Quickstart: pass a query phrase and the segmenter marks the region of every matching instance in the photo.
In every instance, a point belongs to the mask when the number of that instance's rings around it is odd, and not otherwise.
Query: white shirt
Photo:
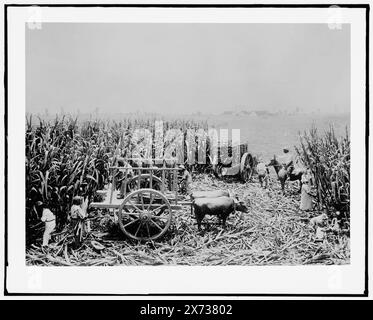
[[[71,208],[71,218],[75,219],[79,218],[83,219],[86,216],[84,211],[81,207],[77,205],[73,205]]]
[[[55,216],[49,209],[45,208],[44,207],[42,214],[41,221],[45,222],[49,222],[55,220]]]

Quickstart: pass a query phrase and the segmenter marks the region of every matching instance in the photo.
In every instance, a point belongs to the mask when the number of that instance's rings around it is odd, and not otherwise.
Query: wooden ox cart
[[[143,241],[154,240],[165,234],[171,224],[174,211],[181,209],[183,205],[189,205],[192,203],[184,200],[178,193],[178,168],[175,159],[146,159],[146,166],[141,165],[135,167],[114,165],[110,167],[112,180],[107,189],[98,191],[98,193],[105,199],[101,202],[92,202],[89,207],[113,210],[117,215],[120,228],[123,233],[130,238]],[[118,198],[119,190],[117,180],[118,172],[122,172],[125,178],[120,182],[125,184],[122,190],[124,192],[124,196]],[[129,170],[134,171],[135,175],[127,179]],[[139,159],[125,159],[129,161],[135,160],[139,164]]]
[[[220,149],[218,151],[218,159],[216,164],[213,164],[213,171],[216,177],[221,178],[229,176],[234,176],[240,178],[244,183],[250,180],[254,172],[254,169],[256,165],[256,158],[252,154],[248,152],[248,144],[240,144],[234,148],[239,148],[238,152],[235,154],[239,156],[239,158],[236,165],[233,165],[233,155],[232,148],[230,145],[228,148],[228,154],[232,154],[232,156],[222,159]]]

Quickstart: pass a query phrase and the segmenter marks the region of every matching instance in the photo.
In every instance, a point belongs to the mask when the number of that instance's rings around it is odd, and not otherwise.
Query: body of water
[[[208,123],[218,129],[228,129],[231,135],[231,129],[240,129],[240,138],[242,143],[247,141],[250,152],[260,155],[264,160],[268,160],[275,154],[281,154],[283,146],[289,146],[294,152],[294,146],[301,144],[299,135],[315,126],[321,134],[332,125],[337,136],[345,136],[346,129],[350,130],[350,115],[308,115],[302,114],[300,115],[281,115],[262,117],[226,115],[213,116],[207,119]]]

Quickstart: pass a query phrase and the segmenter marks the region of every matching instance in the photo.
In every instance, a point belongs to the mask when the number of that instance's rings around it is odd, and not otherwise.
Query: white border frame
[[[31,267],[25,265],[25,224],[23,212],[25,207],[24,188],[19,187],[20,181],[24,181],[25,91],[25,23],[36,17],[30,17],[30,9],[26,7],[8,7],[8,194],[8,248],[7,289],[9,293],[87,293],[110,294],[248,294],[363,294],[365,287],[365,100],[365,8],[342,8],[341,22],[351,24],[351,111],[351,152],[351,265],[335,266],[278,266],[190,267],[177,266],[153,267],[134,267],[130,266],[116,267]],[[41,22],[107,22],[201,23],[330,23],[330,11],[326,8],[236,8],[232,9],[210,8],[107,8],[41,7]]]

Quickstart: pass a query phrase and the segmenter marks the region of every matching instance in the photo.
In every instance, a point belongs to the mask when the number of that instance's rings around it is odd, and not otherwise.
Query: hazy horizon
[[[51,115],[63,111],[67,113],[115,113],[153,112],[161,114],[189,114],[198,112],[216,114],[229,110],[258,110],[295,112],[349,113],[350,107],[350,25],[343,25],[342,29],[329,29],[327,24],[156,24],[42,23],[42,30],[26,28],[26,111],[30,113],[42,113],[47,109]]]

